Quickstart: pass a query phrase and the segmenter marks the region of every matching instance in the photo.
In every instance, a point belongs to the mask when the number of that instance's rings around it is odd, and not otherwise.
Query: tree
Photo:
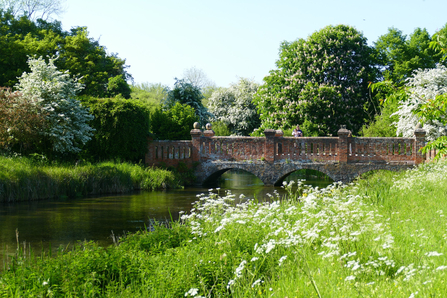
[[[25,17],[15,18],[11,13],[0,10],[0,86],[13,87],[17,82],[17,78],[24,72],[30,71],[27,62],[28,57],[41,57],[54,56],[59,58],[54,62],[59,70],[63,71],[67,70],[73,75],[80,77],[80,82],[86,85],[80,94],[99,97],[114,96],[118,93],[123,93],[123,97],[129,97],[129,87],[127,81],[132,79],[131,75],[127,73],[124,59],[120,59],[116,54],[108,54],[105,47],[100,45],[98,41],[89,37],[87,28],[83,27],[74,28],[67,32],[62,30],[60,22],[49,22],[41,20],[32,21]]]
[[[198,118],[193,108],[189,105],[176,102],[173,106],[166,110],[158,109],[151,115],[151,123],[152,131],[157,139],[166,140],[182,140],[191,139],[190,131],[193,127],[194,122],[198,121]]]
[[[48,20],[53,14],[57,15],[61,14],[64,10],[63,5],[64,0],[0,0],[0,9],[6,10],[10,10],[14,16],[18,16],[22,15],[28,18],[34,20],[39,19]]]
[[[388,33],[379,37],[378,41],[374,44],[381,57],[384,66],[383,75],[386,80],[390,80],[398,86],[403,86],[407,78],[411,77],[414,71],[418,69],[434,68],[440,60],[442,56],[432,49],[430,49],[430,44],[431,38],[426,29],[416,28],[409,38],[399,30],[394,28],[389,28]]]
[[[108,55],[105,47],[100,45],[98,41],[88,37],[88,32],[86,27],[78,27],[71,30],[70,34],[65,37],[58,53],[58,60],[55,62],[59,69],[65,70],[69,70],[71,74],[80,77],[80,82],[86,86],[79,94],[99,97],[105,97],[109,95],[107,88],[110,79],[115,78],[120,75],[124,81],[122,84],[127,84],[127,80],[132,78],[126,71],[125,60],[118,58],[116,54]]]
[[[441,60],[445,63],[447,56],[447,23],[446,25],[432,36],[432,40],[430,43],[430,48],[434,50],[442,56]]]
[[[209,100],[209,106],[210,112],[214,114],[217,120],[223,122],[228,127],[232,134],[241,135],[247,135],[260,125],[259,115],[257,114],[255,105],[252,103],[252,99],[257,90],[259,85],[252,80],[241,78],[238,83],[231,84],[229,88],[219,88],[213,93]]]
[[[109,97],[114,97],[118,95],[120,95],[127,99],[131,98],[131,91],[130,87],[125,80],[122,75],[116,75],[118,76],[108,78],[108,82],[107,89],[107,93]]]
[[[154,112],[156,108],[160,107],[163,100],[166,98],[169,87],[165,86],[160,83],[142,83],[131,86],[131,98],[136,99],[144,103],[151,112]]]
[[[40,134],[44,141],[41,145],[41,149],[46,153],[77,153],[81,151],[81,146],[91,139],[93,129],[87,123],[94,118],[75,98],[78,92],[82,89],[82,85],[78,82],[70,78],[69,72],[62,72],[58,70],[54,64],[54,59],[50,58],[48,63],[41,57],[37,59],[31,58],[27,61],[32,72],[22,74],[16,87],[21,93],[24,99],[34,104],[46,113],[47,129],[40,131]]]
[[[287,129],[299,123],[307,135],[336,135],[341,125],[345,125],[356,134],[365,122],[365,118],[372,118],[375,104],[369,97],[368,84],[375,81],[379,74],[376,64],[376,59],[374,49],[368,46],[366,40],[360,32],[350,26],[340,25],[326,27],[314,33],[305,40],[301,39],[293,42],[283,42],[280,48],[280,57],[276,63],[277,69],[270,71],[270,75],[264,78],[264,84],[260,86],[253,100],[257,107],[262,122],[261,131],[267,128],[280,128]]]
[[[23,153],[33,149],[33,143],[37,142],[39,138],[39,132],[45,129],[47,123],[45,120],[46,115],[39,107],[28,101],[22,100],[22,95],[18,92],[11,92],[11,88],[0,88],[0,147],[13,151]]]
[[[192,107],[195,111],[195,113],[198,117],[200,124],[203,126],[214,117],[204,106],[202,102],[203,96],[200,88],[189,83],[182,79],[182,80],[175,78],[176,82],[175,81],[174,89],[168,91],[166,99],[163,102],[163,108],[167,110],[173,107],[177,102],[182,104],[186,104]]]
[[[406,137],[412,137],[416,125],[420,122],[424,123],[423,127],[427,134],[427,140],[433,141],[442,136],[447,136],[446,118],[440,118],[434,117],[428,113],[422,112],[429,108],[428,103],[436,103],[436,99],[439,95],[443,95],[447,93],[447,67],[439,64],[436,68],[430,69],[420,69],[416,71],[412,77],[408,79],[407,85],[408,89],[408,100],[402,101],[396,114],[400,117],[397,123],[397,134]],[[421,110],[422,114],[418,114]],[[426,115],[426,118],[421,117]]]
[[[183,76],[183,80],[203,90],[205,88],[211,86],[215,86],[215,83],[209,79],[202,69],[199,69],[195,67],[191,67],[191,68],[184,70]]]

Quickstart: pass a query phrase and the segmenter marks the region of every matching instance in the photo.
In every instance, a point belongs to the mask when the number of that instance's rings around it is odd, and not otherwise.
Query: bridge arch
[[[228,167],[219,169],[214,172],[203,178],[202,186],[213,186],[217,184],[219,178],[225,173],[232,170],[240,170],[248,173],[251,174],[259,179],[265,184],[263,180],[254,173],[253,173],[249,171],[245,168],[240,166],[241,165],[239,165],[232,167]]]

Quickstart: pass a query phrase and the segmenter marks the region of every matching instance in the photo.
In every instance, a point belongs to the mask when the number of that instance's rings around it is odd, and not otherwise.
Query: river
[[[163,222],[177,219],[180,211],[188,212],[196,199],[197,194],[208,193],[210,189],[189,187],[181,190],[143,192],[121,195],[114,195],[73,199],[34,201],[0,205],[0,257],[1,271],[6,254],[13,254],[17,246],[16,229],[18,233],[18,239],[21,246],[39,252],[52,246],[53,250],[60,246],[66,247],[78,241],[93,240],[105,246],[113,243],[111,234],[118,236],[150,227],[154,221]],[[249,198],[256,197],[261,200],[269,193],[277,192],[284,194],[282,187],[265,187],[259,179],[253,175],[245,172],[235,171],[230,171],[223,174],[219,181],[220,193],[229,190],[235,195],[243,194]],[[294,180],[306,178],[306,183],[315,186],[324,187],[333,182],[327,178],[318,178],[311,176],[304,177],[302,173],[295,172],[285,180]]]

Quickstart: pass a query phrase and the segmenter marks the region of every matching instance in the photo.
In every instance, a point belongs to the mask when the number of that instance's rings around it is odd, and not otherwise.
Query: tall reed
[[[148,168],[127,163],[121,163],[105,162],[97,164],[85,164],[79,165],[42,163],[26,158],[12,158],[0,156],[0,202],[8,202],[67,197],[77,197],[113,193],[123,193],[135,190],[151,190],[165,188],[174,188],[179,186],[179,182],[173,173],[162,169]]]

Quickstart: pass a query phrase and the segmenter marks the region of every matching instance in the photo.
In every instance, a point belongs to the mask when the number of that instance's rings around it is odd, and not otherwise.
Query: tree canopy
[[[98,97],[116,96],[119,91],[126,98],[130,98],[130,89],[126,81],[133,79],[126,69],[125,60],[120,58],[115,54],[108,54],[106,48],[100,45],[98,41],[88,36],[87,27],[72,28],[69,32],[62,30],[60,22],[49,22],[40,19],[32,22],[27,16],[16,17],[9,11],[0,10],[0,86],[13,87],[17,82],[17,78],[24,72],[30,71],[27,61],[28,57],[58,57],[54,62],[58,69],[62,71],[69,71],[72,76],[80,77],[80,82],[86,87],[81,91],[81,95],[88,95]]]
[[[167,110],[171,109],[177,102],[181,104],[185,104],[190,106],[194,109],[197,116],[201,125],[203,126],[209,121],[213,118],[213,116],[202,103],[203,95],[200,88],[182,79],[175,78],[176,81],[173,89],[168,91],[166,97],[163,102],[163,108]]]
[[[254,129],[258,127],[260,123],[259,116],[256,111],[256,108],[252,101],[253,96],[256,92],[259,85],[252,80],[242,78],[236,83],[232,84],[227,88],[220,88],[213,92],[209,100],[209,108],[211,113],[213,113],[217,120],[223,122],[228,128],[232,134],[241,135],[249,135]]]
[[[314,33],[305,40],[301,39],[293,42],[283,42],[280,48],[279,59],[276,63],[277,69],[271,71],[254,97],[254,101],[256,105],[262,121],[261,130],[268,128],[282,128],[287,129],[299,123],[310,135],[335,135],[342,124],[354,132],[359,131],[366,118],[372,117],[374,105],[369,96],[368,83],[376,80],[379,75],[374,49],[368,45],[365,37],[358,31],[351,27],[343,25],[328,26]]]
[[[384,80],[390,80],[399,86],[405,85],[405,80],[411,76],[415,70],[419,69],[434,68],[441,59],[441,55],[434,50],[430,48],[431,38],[426,29],[416,28],[409,38],[396,28],[389,28],[388,34],[381,35],[375,43],[375,47],[378,51],[382,59],[382,64],[386,67],[383,71]]]

